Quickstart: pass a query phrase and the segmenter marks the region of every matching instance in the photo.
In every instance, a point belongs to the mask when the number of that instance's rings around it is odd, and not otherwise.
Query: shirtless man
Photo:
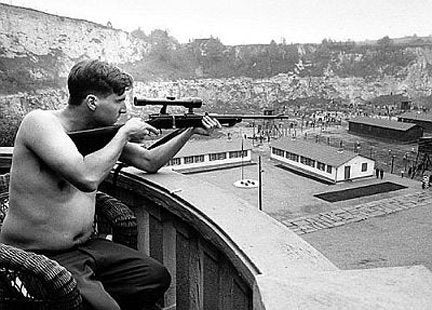
[[[71,69],[68,79],[69,99],[67,107],[61,110],[33,110],[23,120],[16,137],[12,162],[10,188],[10,207],[1,230],[0,242],[46,255],[62,264],[74,275],[86,306],[91,309],[134,309],[140,304],[153,304],[169,287],[170,277],[165,268],[155,261],[131,249],[105,240],[92,238],[96,190],[118,160],[151,173],[155,172],[177,153],[193,134],[209,134],[221,125],[215,120],[208,117],[203,118],[203,128],[190,128],[166,143],[149,151],[132,142],[138,140],[151,133],[158,133],[157,129],[137,118],[129,119],[105,147],[85,156],[81,155],[66,132],[113,125],[125,111],[126,91],[132,87],[133,81],[132,77],[118,68],[104,62],[94,60],[80,62]],[[133,276],[127,277],[128,271],[133,271]]]

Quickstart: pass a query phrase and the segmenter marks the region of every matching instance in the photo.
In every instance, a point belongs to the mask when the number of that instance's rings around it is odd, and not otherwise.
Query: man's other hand
[[[212,134],[216,128],[220,128],[219,129],[222,127],[218,120],[207,115],[205,115],[202,120],[203,127],[196,127],[194,128],[194,132],[195,134],[204,135],[208,136]]]

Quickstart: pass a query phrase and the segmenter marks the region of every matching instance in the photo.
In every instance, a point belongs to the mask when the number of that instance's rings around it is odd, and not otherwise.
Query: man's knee
[[[166,267],[161,264],[155,264],[152,268],[152,277],[154,280],[155,287],[155,291],[157,291],[162,295],[169,288],[171,281],[171,276],[169,272]]]
[[[137,309],[137,305],[142,305],[149,306],[153,305],[161,298],[162,298],[169,287],[171,282],[171,277],[167,269],[161,264],[155,261],[149,263],[147,260],[147,266],[143,273],[143,284],[138,284],[135,288],[135,292],[131,295],[134,295],[132,299],[130,294],[127,298],[123,298],[119,301],[123,309]]]

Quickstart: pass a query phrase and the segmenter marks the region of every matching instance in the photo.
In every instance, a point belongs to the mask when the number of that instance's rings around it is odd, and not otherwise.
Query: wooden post
[[[149,213],[145,210],[143,206],[134,209],[137,218],[138,234],[138,241],[137,239],[138,250],[142,253],[148,256],[150,255],[150,240],[149,217]]]
[[[171,284],[164,296],[164,304],[169,310],[174,305],[176,305],[176,283],[177,285],[176,276],[176,230],[171,219],[164,219],[163,224],[163,263],[165,267],[169,270],[171,277]]]

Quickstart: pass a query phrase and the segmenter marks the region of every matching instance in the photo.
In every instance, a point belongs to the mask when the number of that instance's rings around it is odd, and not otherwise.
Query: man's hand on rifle
[[[220,129],[222,127],[218,120],[207,115],[205,115],[202,120],[203,127],[194,127],[194,129],[193,133],[195,134],[204,135],[208,136],[212,134],[216,128]]]
[[[144,137],[153,133],[157,135],[159,134],[159,130],[138,118],[130,118],[124,125],[124,126],[120,129],[124,131],[127,136],[129,141],[138,143],[142,141]]]

